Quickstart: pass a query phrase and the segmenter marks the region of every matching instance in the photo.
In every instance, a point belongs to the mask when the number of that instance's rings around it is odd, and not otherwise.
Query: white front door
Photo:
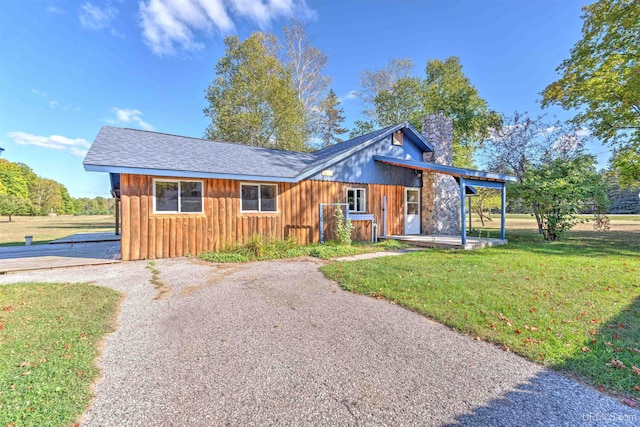
[[[404,226],[404,233],[408,235],[411,234],[420,234],[420,188],[411,188],[407,187],[405,190],[405,207],[404,211],[405,215]]]

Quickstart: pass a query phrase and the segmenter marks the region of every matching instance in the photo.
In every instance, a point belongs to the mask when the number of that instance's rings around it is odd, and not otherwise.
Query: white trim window
[[[276,213],[278,204],[277,200],[278,196],[278,186],[275,184],[258,184],[248,183],[246,184],[241,184],[241,212],[259,212]]]
[[[362,188],[347,188],[346,192],[346,196],[348,207],[349,212],[358,213],[362,213],[366,212],[366,189]]]
[[[193,213],[198,214],[203,213],[203,181],[185,181],[177,180],[153,179],[154,213],[158,213],[162,214],[169,213]]]

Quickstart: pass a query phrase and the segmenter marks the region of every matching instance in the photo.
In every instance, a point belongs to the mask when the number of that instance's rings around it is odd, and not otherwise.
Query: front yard
[[[322,267],[324,273],[350,291],[385,299],[431,317],[475,338],[490,341],[535,361],[575,377],[613,395],[629,398],[640,398],[640,234],[637,227],[632,231],[611,231],[603,234],[586,230],[573,232],[564,241],[549,243],[540,241],[535,231],[525,229],[508,232],[509,245],[476,251],[456,251],[432,250],[400,256],[345,263],[336,262]]]
[[[92,385],[100,373],[96,363],[101,341],[106,334],[114,330],[117,307],[121,296],[111,289],[83,284],[63,284],[21,283],[0,286],[0,426],[64,426],[73,424],[86,409],[92,399]]]

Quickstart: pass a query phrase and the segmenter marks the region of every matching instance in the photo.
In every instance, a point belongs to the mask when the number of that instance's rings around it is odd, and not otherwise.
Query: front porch
[[[421,247],[432,247],[442,249],[456,249],[471,250],[508,244],[506,239],[488,238],[483,238],[467,236],[464,244],[460,235],[390,235],[385,237],[380,236],[378,240],[396,240],[409,245]]]

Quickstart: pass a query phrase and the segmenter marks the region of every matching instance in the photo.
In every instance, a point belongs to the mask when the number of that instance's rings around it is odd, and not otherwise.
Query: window
[[[241,212],[277,212],[277,185],[271,184],[241,184]]]
[[[203,213],[203,181],[176,181],[154,180],[154,212],[159,213]]]
[[[365,189],[361,188],[347,188],[347,200],[349,212],[366,212],[366,193]]]

